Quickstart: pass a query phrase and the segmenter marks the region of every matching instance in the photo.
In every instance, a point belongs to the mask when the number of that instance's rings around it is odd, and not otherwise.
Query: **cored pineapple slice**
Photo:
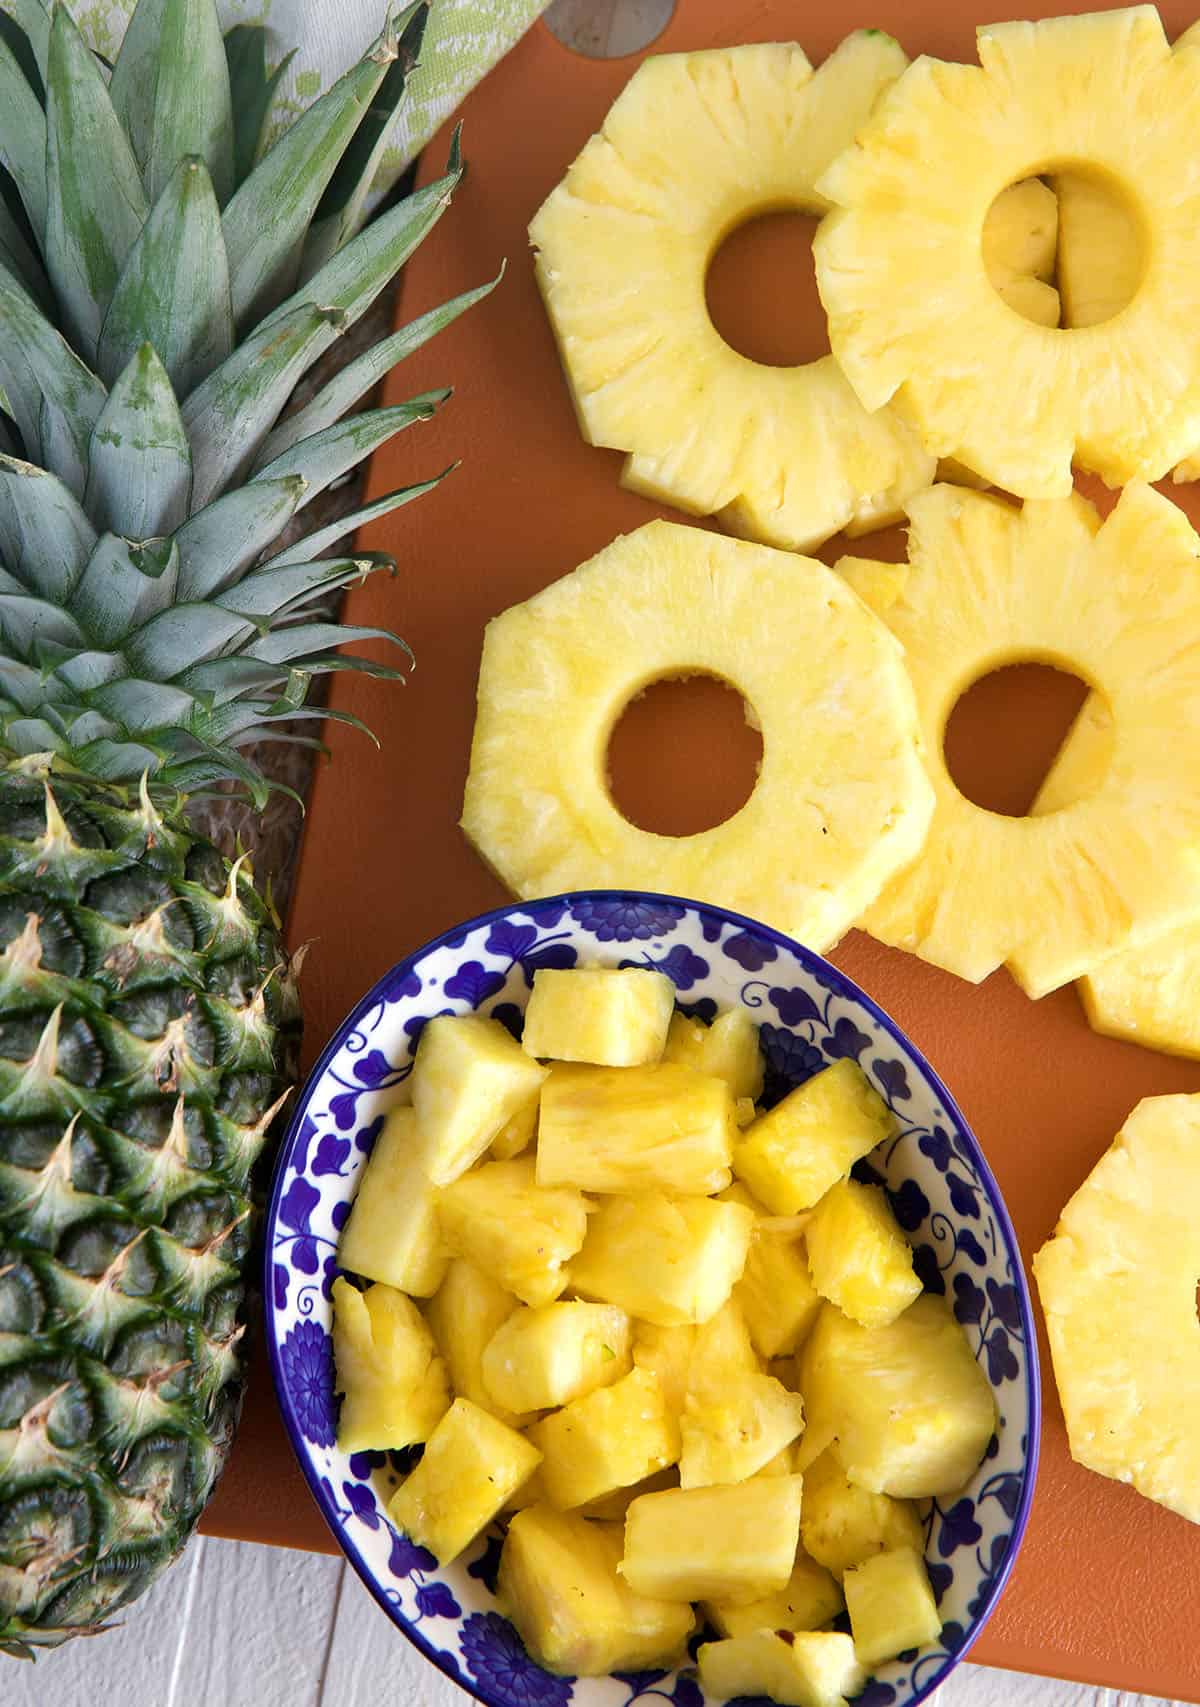
[[[813,561],[658,520],[616,540],[587,564],[491,622],[485,635],[474,736],[461,825],[483,858],[512,890],[525,897],[617,884],[698,897],[765,920],[817,950],[831,946],[892,875],[915,857],[927,828],[931,796],[917,747],[912,692],[899,648],[839,577]],[[670,838],[637,828],[620,815],[609,792],[605,762],[608,735],[626,705],[654,680],[688,674],[709,674],[730,682],[744,695],[763,731],[764,759],[754,792],[732,819],[695,835]],[[796,634],[804,634],[804,669],[796,669]]]
[[[846,1175],[853,1164],[898,1128],[895,1118],[854,1061],[843,1058],[797,1087],[747,1129],[734,1148],[733,1171],[774,1215],[791,1215],[814,1206],[831,1186]]]
[[[758,1037],[758,1027],[742,1007],[728,1009],[718,1014],[711,1023],[676,1012],[671,1019],[663,1057],[664,1061],[681,1063],[705,1074],[714,1075],[725,1080],[735,1101],[758,1099],[763,1087],[764,1065]]]
[[[674,1006],[675,985],[665,974],[647,969],[605,968],[575,969],[540,968],[536,971],[524,1021],[523,1046],[528,1053],[539,1058],[629,1068],[659,1061],[662,1055]]]
[[[856,1654],[862,1664],[869,1668],[938,1639],[942,1625],[923,1556],[917,1548],[905,1547],[878,1553],[846,1573],[843,1585]]]
[[[535,1307],[552,1302],[566,1288],[567,1264],[584,1243],[589,1205],[582,1193],[567,1186],[549,1188],[536,1184],[534,1159],[522,1157],[509,1161],[485,1163],[441,1190],[438,1196],[438,1217],[446,1244],[456,1253],[473,1262],[527,1304]]]
[[[1113,1144],[1063,1210],[1054,1236],[1033,1259],[1072,1456],[1097,1473],[1132,1484],[1139,1492],[1196,1523],[1200,1521],[1200,1354],[1197,1347],[1196,1278],[1200,1271],[1200,1225],[1195,1210],[1200,1181],[1200,1095],[1147,1098],[1135,1107]]]
[[[343,1395],[337,1433],[338,1447],[345,1452],[397,1449],[427,1440],[450,1405],[445,1368],[426,1323],[409,1297],[391,1287],[375,1284],[363,1293],[339,1276],[332,1290],[335,1390]]]
[[[626,1517],[624,1556],[618,1570],[636,1592],[683,1600],[719,1600],[741,1605],[784,1589],[790,1577],[798,1546],[802,1478],[794,1475],[753,1479],[734,1485],[672,1490],[646,1495],[632,1502]]]
[[[815,1290],[856,1321],[867,1327],[881,1327],[895,1319],[919,1294],[922,1286],[913,1269],[912,1251],[895,1220],[881,1188],[846,1179],[831,1188],[820,1201],[804,1233]]]
[[[421,1459],[389,1502],[388,1514],[397,1527],[419,1545],[428,1548],[443,1566],[458,1556],[506,1504],[512,1494],[531,1476],[540,1461],[540,1453],[527,1439],[469,1401],[458,1397],[431,1433]]]
[[[425,1168],[436,1185],[448,1184],[473,1165],[513,1115],[538,1093],[547,1071],[525,1053],[499,1021],[472,1015],[441,1015],[429,1021],[421,1033],[410,1082],[417,1123],[426,1145]]]
[[[432,1185],[425,1170],[423,1146],[412,1108],[400,1107],[390,1111],[367,1164],[338,1247],[339,1266],[416,1296],[430,1297],[442,1283],[448,1260],[439,1231]]]
[[[483,1381],[482,1354],[498,1330],[518,1306],[517,1298],[475,1264],[457,1257],[449,1265],[441,1286],[425,1308],[425,1315],[449,1374],[454,1393],[489,1411],[511,1427],[522,1428],[530,1417],[512,1412],[496,1402]]]
[[[849,1569],[878,1552],[906,1546],[922,1550],[924,1533],[915,1507],[910,1503],[851,1484],[834,1452],[826,1449],[805,1472],[801,1524],[802,1541],[808,1553],[840,1580]]]
[[[638,1197],[607,1199],[592,1217],[583,1248],[570,1267],[572,1288],[586,1295],[618,1305],[633,1315],[664,1327],[709,1320],[725,1302],[744,1269],[754,1218],[743,1206],[702,1197],[670,1197],[662,1193],[648,1193]]]
[[[707,1194],[721,1190],[731,1180],[729,1165],[736,1129],[734,1102],[726,1081],[673,1062],[637,1067],[554,1066],[542,1093],[536,1168],[540,1186],[573,1185],[584,1190],[616,1194],[656,1189]]]
[[[1039,178],[1033,177],[1011,185],[994,200],[984,221],[982,239],[983,262],[991,284],[1010,307],[1028,319],[1050,327],[1059,326],[1061,309],[1058,291],[1053,286],[1058,238],[1059,210],[1055,192]]]
[[[540,1476],[548,1498],[563,1510],[577,1507],[636,1482],[678,1461],[680,1450],[679,1432],[654,1375],[637,1367],[611,1387],[597,1389],[557,1410],[531,1427],[527,1435],[543,1455]]]
[[[626,1312],[613,1306],[573,1301],[553,1303],[538,1310],[517,1308],[484,1348],[481,1367],[484,1382],[495,1401],[517,1413],[559,1407],[601,1386],[610,1386],[631,1370],[631,1324]]]
[[[787,1584],[776,1593],[741,1606],[714,1600],[706,1601],[703,1609],[710,1622],[721,1636],[734,1637],[751,1634],[760,1629],[797,1631],[817,1629],[830,1622],[844,1609],[844,1598],[838,1582],[828,1570],[802,1551],[798,1555]],[[808,1491],[806,1485],[802,1502],[802,1531],[803,1527],[803,1506]]]
[[[757,1215],[745,1268],[733,1294],[744,1318],[757,1351],[767,1359],[786,1357],[796,1350],[815,1321],[821,1305],[820,1296],[813,1284],[803,1238],[795,1232],[777,1231],[764,1225],[768,1213],[745,1186],[737,1181],[721,1194],[724,1200],[741,1203]]]
[[[846,1698],[860,1693],[867,1681],[850,1637],[840,1632],[801,1632],[786,1638],[771,1629],[700,1646],[697,1656],[700,1680],[707,1694],[718,1699],[768,1696],[782,1707],[846,1707]]]

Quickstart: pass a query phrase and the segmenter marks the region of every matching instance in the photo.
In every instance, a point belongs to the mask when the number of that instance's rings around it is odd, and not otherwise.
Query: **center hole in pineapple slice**
[[[1113,320],[1132,301],[1144,279],[1147,249],[1143,225],[1134,200],[1110,174],[1083,164],[1068,161],[1010,185],[996,197],[986,215],[982,233],[983,262],[994,290],[1009,307],[1037,325],[1075,330]]]
[[[747,802],[756,784],[764,746],[753,709],[732,684],[712,675],[698,674],[685,677],[664,677],[649,684],[625,707],[610,736],[607,760],[610,793],[617,808],[632,825],[657,834],[679,837],[694,835],[728,820]]]
[[[785,210],[760,214],[735,227],[722,241],[710,261],[705,283],[708,314],[717,332],[732,349],[760,365],[788,367],[810,363],[829,353],[827,321],[817,290],[811,243],[819,220],[803,213]]]
[[[960,696],[947,721],[943,742],[944,759],[952,781],[968,800],[991,812],[1010,817],[1038,816],[1065,808],[1093,792],[1106,775],[1111,749],[1111,719],[1106,699],[1076,675],[1046,663],[1026,662],[1004,666],[979,678]]]

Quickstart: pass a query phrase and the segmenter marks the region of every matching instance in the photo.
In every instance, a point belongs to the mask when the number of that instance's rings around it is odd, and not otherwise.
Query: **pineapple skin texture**
[[[460,1397],[455,1399],[430,1435],[423,1456],[388,1504],[388,1513],[395,1525],[419,1545],[430,1549],[442,1566],[455,1559],[502,1509],[512,1494],[526,1482],[540,1464],[540,1454],[532,1443],[482,1409]]]
[[[609,1197],[592,1217],[584,1246],[570,1267],[571,1285],[578,1291],[624,1308],[630,1315],[664,1328],[706,1321],[722,1307],[744,1270],[754,1218],[743,1206],[702,1197],[670,1197],[663,1193],[646,1193],[636,1197]]]
[[[512,1118],[539,1092],[547,1071],[522,1050],[499,1021],[470,1014],[437,1016],[426,1025],[419,1041],[410,1082],[415,1115],[425,1143],[425,1169],[431,1181],[440,1187],[450,1184],[474,1164]]]
[[[633,1067],[657,1062],[662,1056],[674,1008],[675,987],[667,975],[646,969],[591,968],[538,968],[525,1014],[522,1046],[528,1054],[538,1058],[615,1067]]]
[[[939,1638],[942,1624],[921,1552],[916,1548],[904,1547],[876,1554],[845,1573],[843,1585],[856,1654],[864,1666],[873,1667],[909,1649],[918,1648]]]
[[[567,1262],[582,1247],[587,1227],[588,1203],[581,1192],[565,1186],[550,1188],[536,1184],[533,1158],[519,1157],[507,1162],[488,1162],[442,1189],[436,1202],[442,1235],[450,1250],[480,1266],[500,1284],[532,1308],[551,1303],[565,1288],[568,1277]]]
[[[913,1269],[912,1253],[880,1188],[845,1179],[830,1189],[819,1203],[804,1234],[815,1290],[865,1327],[885,1327],[913,1302],[923,1288]]]
[[[424,1170],[421,1142],[413,1109],[400,1106],[389,1113],[368,1162],[338,1246],[339,1266],[417,1297],[431,1297],[442,1283],[449,1259],[441,1238],[432,1186]]]
[[[741,1605],[783,1590],[791,1576],[799,1540],[802,1478],[792,1475],[753,1478],[742,1483],[647,1494],[631,1503],[626,1516],[624,1555],[619,1569],[625,1580],[639,1593],[687,1601],[719,1600]]]
[[[637,1367],[611,1387],[597,1389],[555,1411],[528,1429],[528,1437],[542,1453],[541,1481],[548,1498],[564,1511],[580,1506],[632,1484],[677,1462],[680,1452],[680,1435],[654,1374]]]
[[[734,1173],[774,1215],[790,1215],[812,1208],[849,1170],[852,1165],[897,1129],[897,1121],[855,1062],[845,1058],[826,1068],[787,1094],[772,1110],[761,1116],[742,1135],[734,1149]]]
[[[701,1685],[714,1697],[721,1698],[768,1695],[783,1707],[845,1707],[845,1697],[859,1694],[868,1679],[857,1659],[851,1638],[840,1632],[803,1632],[786,1641],[775,1630],[760,1630],[753,1633],[701,1646],[697,1653]]]
[[[726,1082],[683,1065],[661,1062],[641,1067],[563,1066],[553,1068],[542,1094],[536,1165],[536,1180],[543,1186],[571,1185],[583,1190],[620,1195],[656,1190],[705,1195],[719,1191],[730,1183],[730,1160],[737,1129],[734,1103]]]
[[[428,1327],[410,1298],[390,1287],[375,1284],[362,1293],[340,1276],[333,1285],[333,1341],[336,1391],[343,1395],[336,1439],[340,1450],[347,1452],[396,1449],[426,1441],[451,1404],[446,1371]]]

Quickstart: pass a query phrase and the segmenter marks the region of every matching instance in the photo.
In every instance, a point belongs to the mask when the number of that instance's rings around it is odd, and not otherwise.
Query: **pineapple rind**
[[[339,1266],[419,1297],[431,1297],[442,1283],[449,1258],[441,1240],[432,1186],[423,1168],[421,1140],[412,1108],[400,1107],[390,1111],[368,1162],[338,1246]]]
[[[728,1185],[736,1125],[734,1104],[726,1081],[676,1063],[658,1062],[630,1067],[555,1065],[542,1092],[535,1174],[540,1186],[571,1185],[587,1191],[615,1194],[660,1190],[708,1195]]]
[[[499,1512],[513,1494],[535,1471],[541,1456],[530,1441],[466,1399],[456,1398],[430,1435],[421,1459],[388,1503],[388,1514],[394,1524],[420,1546],[428,1548],[442,1566],[455,1559]]]
[[[647,969],[605,968],[537,969],[525,1013],[522,1043],[526,1052],[538,1058],[624,1068],[660,1061],[674,1008],[675,986],[665,974]]]

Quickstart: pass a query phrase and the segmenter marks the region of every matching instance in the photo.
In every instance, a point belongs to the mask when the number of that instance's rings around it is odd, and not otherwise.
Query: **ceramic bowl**
[[[710,906],[638,892],[589,892],[508,907],[453,929],[395,967],[360,1001],[324,1051],[302,1092],[278,1161],[266,1231],[267,1330],[273,1372],[287,1429],[314,1496],[343,1550],[388,1615],[431,1662],[487,1707],[655,1707],[706,1707],[694,1668],[573,1680],[550,1676],[531,1661],[493,1598],[502,1533],[495,1527],[446,1569],[392,1527],[385,1505],[404,1465],[402,1455],[340,1452],[336,1446],[330,1303],[338,1238],[386,1110],[404,1099],[416,1041],[426,1020],[441,1013],[479,1011],[517,1026],[537,968],[602,964],[657,968],[673,978],[681,1008],[710,1018],[717,1009],[740,1003],[761,1026],[769,1101],[837,1059],[854,1058],[894,1112],[901,1130],[856,1170],[886,1187],[926,1288],[947,1297],[996,1393],[1000,1422],[987,1456],[969,1485],[950,1501],[933,1501],[926,1520],[926,1557],[944,1621],[940,1641],[882,1666],[859,1698],[860,1707],[908,1707],[935,1689],[977,1636],[1005,1585],[1026,1523],[1036,1471],[1039,1411],[1036,1339],[1015,1237],[994,1179],[955,1104],[927,1062],[879,1007],[828,962],[763,925]]]

